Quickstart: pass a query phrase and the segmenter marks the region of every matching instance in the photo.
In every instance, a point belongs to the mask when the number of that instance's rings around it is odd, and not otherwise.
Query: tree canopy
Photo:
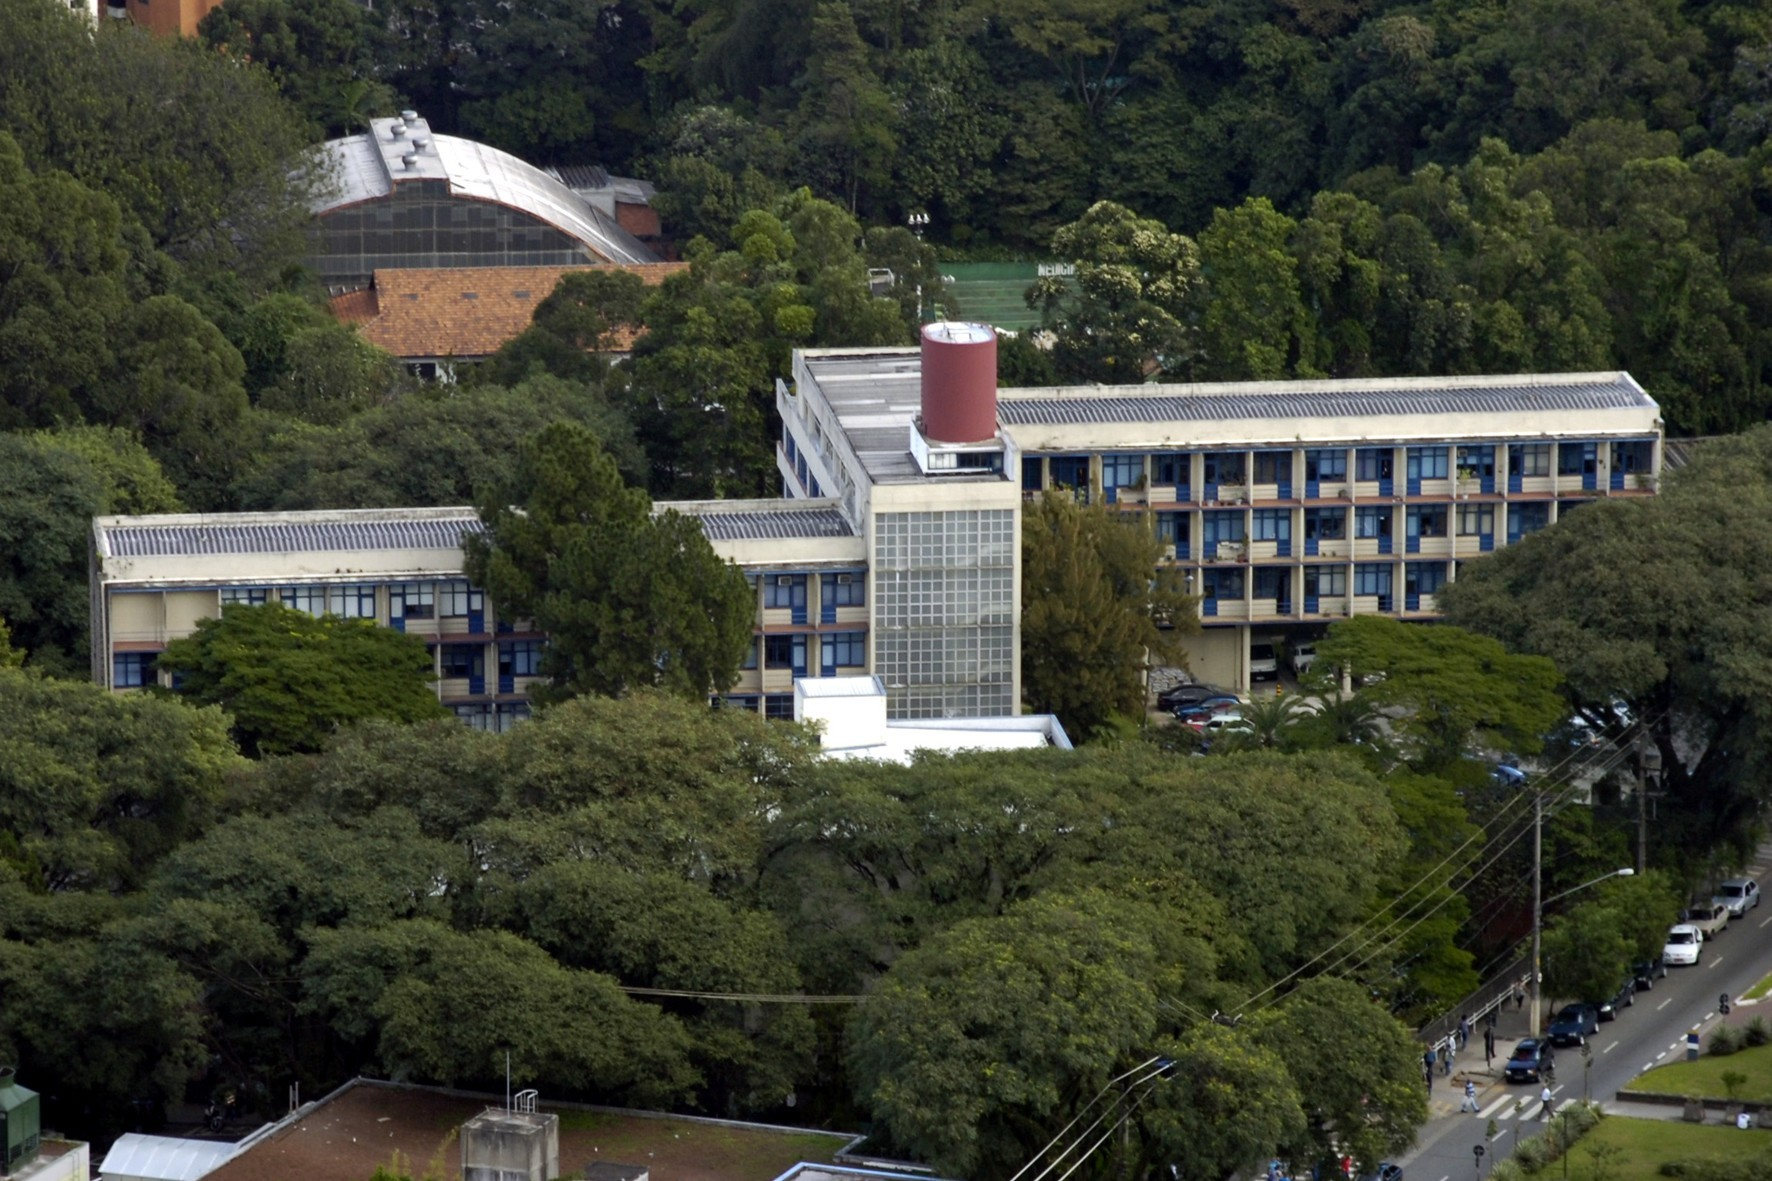
[[[254,756],[319,750],[338,727],[373,718],[410,722],[444,714],[432,684],[436,676],[433,659],[422,641],[364,619],[315,616],[274,603],[253,606],[233,604],[224,607],[220,618],[200,619],[193,634],[169,642],[157,665],[175,677],[179,694],[195,702],[225,708],[241,749]]]
[[[628,487],[593,433],[575,424],[555,423],[526,444],[513,477],[483,498],[481,513],[486,529],[464,541],[468,574],[507,614],[532,621],[550,636],[544,663],[551,698],[593,693],[616,696],[652,685],[702,699],[731,685],[742,661],[755,617],[755,595],[736,566],[717,558],[696,520],[671,510],[655,513],[645,492]]]

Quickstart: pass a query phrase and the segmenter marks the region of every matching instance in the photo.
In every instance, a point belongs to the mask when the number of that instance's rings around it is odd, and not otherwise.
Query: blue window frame
[[[1229,600],[1240,600],[1244,598],[1245,583],[1244,570],[1233,567],[1210,567],[1203,571],[1203,598],[1210,600],[1224,599]]]
[[[1339,565],[1308,565],[1303,567],[1306,598],[1322,596],[1341,596],[1346,594],[1346,567]]]
[[[1188,453],[1159,453],[1152,458],[1153,474],[1153,483],[1160,485],[1174,485],[1178,487],[1187,487],[1190,482],[1190,457]]]
[[[222,605],[239,604],[256,606],[265,604],[268,600],[269,590],[263,587],[222,587],[220,591],[220,601]]]
[[[1341,449],[1310,449],[1305,451],[1305,468],[1307,481],[1335,482],[1345,481],[1347,473],[1347,458],[1346,451]]]
[[[1445,446],[1425,447],[1409,447],[1407,454],[1407,478],[1411,481],[1449,478],[1449,448]]]
[[[1145,458],[1142,454],[1122,453],[1111,453],[1102,455],[1102,482],[1104,493],[1108,493],[1111,502],[1113,489],[1133,486],[1145,478]]]
[[[790,668],[796,676],[805,675],[807,668],[807,637],[803,634],[775,634],[764,636],[764,664],[766,669]]]
[[[480,644],[443,644],[439,652],[439,675],[444,678],[479,678],[484,676],[484,646]]]
[[[866,604],[865,572],[861,571],[826,573],[821,576],[820,589],[821,615],[824,622],[836,622],[836,609],[842,607],[860,607]]]
[[[116,688],[137,688],[156,683],[155,662],[160,654],[156,652],[118,652],[113,654],[112,684]]]
[[[1090,488],[1089,456],[1053,456],[1048,459],[1048,465],[1050,472],[1050,486],[1054,488],[1065,488],[1086,491]]]
[[[402,621],[409,619],[430,619],[435,617],[436,609],[434,589],[431,583],[405,583],[392,585],[389,592],[390,602],[390,619]]]
[[[1365,596],[1387,596],[1391,593],[1393,570],[1389,563],[1364,563],[1354,566],[1354,594]]]
[[[1525,536],[1547,527],[1549,523],[1550,507],[1548,502],[1516,502],[1508,505],[1508,534],[1510,542],[1516,542]]]
[[[1287,567],[1264,566],[1253,568],[1253,598],[1260,600],[1274,600],[1277,612],[1290,613],[1291,568]]]
[[[1045,462],[1041,456],[1023,455],[1020,460],[1021,474],[1021,485],[1024,491],[1036,492],[1044,487]]]
[[[1363,448],[1356,451],[1356,478],[1362,482],[1389,481],[1394,477],[1394,448]]]
[[[775,574],[765,576],[764,607],[770,609],[804,609],[806,605],[807,580],[805,574]]]
[[[1405,565],[1406,592],[1411,595],[1433,594],[1438,592],[1445,584],[1447,576],[1447,564],[1443,562],[1412,562]]]
[[[823,637],[822,643],[828,655],[825,662],[828,666],[838,668],[858,668],[866,665],[866,632],[847,632],[830,634]]]
[[[499,646],[499,672],[501,677],[530,676],[540,675],[544,643],[540,640],[503,641]]]
[[[1246,470],[1244,452],[1207,452],[1204,457],[1204,479],[1208,485],[1243,483]]]
[[[443,618],[464,618],[484,614],[484,594],[463,580],[439,582],[436,588],[436,602],[439,616]]]
[[[794,698],[792,694],[784,695],[769,695],[764,700],[764,714],[766,718],[774,720],[792,720],[794,715]]]
[[[1392,512],[1387,506],[1358,506],[1355,511],[1355,537],[1360,539],[1389,538],[1392,534]]]

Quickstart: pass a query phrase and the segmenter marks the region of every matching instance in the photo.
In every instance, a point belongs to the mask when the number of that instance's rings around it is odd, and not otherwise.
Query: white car
[[[1251,680],[1264,679],[1278,679],[1278,661],[1274,645],[1268,642],[1258,642],[1252,644],[1250,648],[1249,675]]]
[[[1744,877],[1727,880],[1721,883],[1711,901],[1713,905],[1727,909],[1732,917],[1741,918],[1748,909],[1759,906],[1760,894],[1756,881]]]
[[[1688,924],[1678,924],[1670,927],[1663,953],[1663,962],[1669,966],[1696,965],[1700,961],[1703,935],[1697,928]]]
[[[1308,642],[1302,642],[1293,645],[1291,649],[1290,662],[1294,675],[1301,678],[1305,676],[1316,659],[1316,648],[1314,643]]]

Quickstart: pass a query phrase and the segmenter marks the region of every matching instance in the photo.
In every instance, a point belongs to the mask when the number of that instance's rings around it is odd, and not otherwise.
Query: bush
[[[1764,1016],[1756,1015],[1745,1025],[1745,1042],[1747,1046],[1757,1047],[1766,1045],[1772,1041],[1772,1028]]]
[[[1735,1053],[1742,1048],[1746,1034],[1741,1028],[1726,1025],[1719,1025],[1711,1032],[1707,1045],[1707,1052],[1713,1055],[1723,1056]]]
[[[1519,1141],[1510,1159],[1517,1164],[1522,1173],[1528,1175],[1539,1172],[1562,1157],[1589,1131],[1597,1124],[1604,1114],[1599,1105],[1591,1102],[1570,1101],[1552,1119],[1542,1135]]]
[[[1497,1163],[1489,1170],[1488,1181],[1525,1181],[1527,1174],[1515,1159],[1511,1158]]]

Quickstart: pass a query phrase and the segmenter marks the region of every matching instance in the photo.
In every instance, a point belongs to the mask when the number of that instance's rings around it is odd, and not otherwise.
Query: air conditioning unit
[[[795,585],[795,576],[791,575],[776,575],[774,582],[775,586],[787,587]]]
[[[1164,545],[1163,556],[1165,560],[1175,560],[1177,555],[1177,546],[1173,544]]]
[[[850,574],[837,574],[835,580],[837,585],[850,585],[857,581],[857,576]]]

